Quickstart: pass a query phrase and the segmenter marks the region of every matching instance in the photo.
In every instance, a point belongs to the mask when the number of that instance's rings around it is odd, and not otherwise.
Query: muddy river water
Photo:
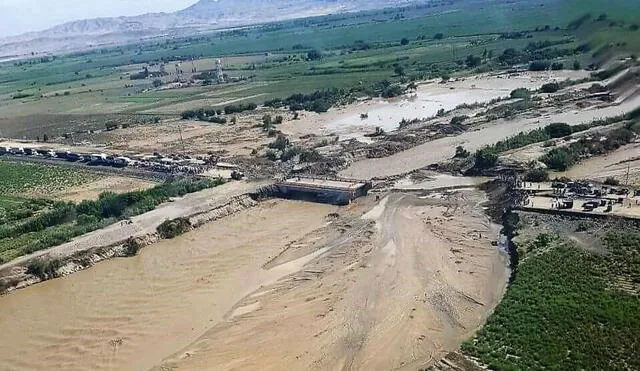
[[[431,83],[420,86],[414,93],[404,97],[391,100],[377,99],[350,106],[342,111],[336,113],[335,117],[327,118],[323,126],[326,131],[340,135],[342,140],[354,138],[363,141],[367,139],[363,135],[371,132],[374,128],[379,127],[388,132],[397,129],[401,120],[423,119],[435,116],[439,109],[447,111],[453,109],[461,104],[485,103],[497,98],[503,98],[508,97],[511,91],[518,88],[538,89],[544,83],[569,79],[579,79],[587,76],[585,71],[549,71],[547,72],[529,72],[512,75],[481,75],[457,81],[452,81],[445,84]]]
[[[137,257],[103,262],[88,270],[33,286],[0,298],[0,370],[58,369],[63,370],[143,370],[161,363],[164,358],[188,345],[227,316],[241,298],[300,268],[306,261],[297,261],[269,270],[261,266],[286,245],[324,224],[325,218],[335,208],[325,205],[279,201],[269,201],[259,206],[205,226],[181,237],[145,248]]]

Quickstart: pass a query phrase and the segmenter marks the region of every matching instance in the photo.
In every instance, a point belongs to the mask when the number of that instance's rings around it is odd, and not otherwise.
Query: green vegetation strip
[[[632,142],[640,131],[640,125],[636,124],[631,124],[626,127],[615,130],[607,134],[604,140],[601,139],[599,133],[590,138],[582,138],[578,141],[566,147],[554,148],[546,154],[541,157],[540,161],[546,164],[548,168],[561,171],[564,171],[579,162],[581,158],[606,154]]]
[[[294,94],[285,99],[281,99],[277,98],[264,102],[265,107],[278,108],[287,107],[292,111],[306,110],[321,113],[327,112],[330,108],[342,105],[353,103],[358,97],[373,96],[381,96],[385,98],[397,97],[403,94],[410,88],[417,87],[412,83],[405,85],[387,80],[383,80],[368,86],[360,86],[349,89],[336,89],[338,88],[319,90],[309,94]],[[254,103],[247,103],[245,104],[228,105],[223,108],[225,109],[212,107],[183,111],[181,114],[182,119],[197,119],[201,121],[206,121],[223,124],[227,122],[227,119],[221,116],[255,110],[258,106]]]
[[[592,123],[572,126],[564,123],[553,123],[543,128],[521,133],[476,151],[475,156],[475,168],[479,170],[491,168],[496,165],[500,154],[510,150],[518,149],[532,144],[545,142],[567,137],[597,127],[605,127],[626,120],[636,120],[640,114],[638,109],[628,114],[607,119],[593,121]],[[640,132],[640,122],[630,121],[622,128],[616,129],[605,135],[606,139],[601,140],[599,133],[595,133],[591,138],[583,138],[567,147],[555,148],[540,158],[540,161],[546,164],[551,169],[563,171],[577,163],[579,159],[588,156],[605,154],[631,142]],[[549,146],[555,145],[553,142],[549,142]]]
[[[608,250],[608,255],[600,255],[580,250],[574,247],[553,242],[548,238],[539,238],[530,246],[531,250],[518,266],[515,278],[495,312],[473,340],[466,342],[462,348],[465,353],[475,357],[494,370],[640,370],[640,299],[637,292],[627,292],[617,286],[620,281],[640,283],[640,235],[628,233],[614,233],[606,236],[603,240]]]
[[[44,201],[31,207],[24,207],[23,218],[12,216],[5,216],[5,220],[10,221],[0,226],[0,263],[9,261],[20,256],[25,255],[67,242],[80,235],[102,228],[119,220],[126,219],[152,210],[173,197],[179,197],[184,195],[220,185],[224,183],[223,179],[211,180],[191,180],[187,179],[168,182],[147,190],[118,194],[110,192],[105,192],[95,201],[84,201],[77,205],[71,203],[59,202],[52,203]]]

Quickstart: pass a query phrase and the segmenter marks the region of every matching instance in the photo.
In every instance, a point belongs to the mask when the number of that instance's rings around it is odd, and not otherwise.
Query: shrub
[[[183,196],[188,193],[192,193],[224,183],[223,180],[218,179],[216,180],[188,180],[170,181],[147,190],[118,194],[111,192],[105,192],[99,196],[99,199],[94,201],[86,200],[80,203],[75,210],[78,215],[88,215],[100,218],[119,218],[125,216],[131,216],[152,210],[158,205],[166,201],[170,198]]]
[[[256,109],[257,108],[257,104],[253,103],[247,103],[245,104],[229,105],[224,107],[224,110],[225,114],[230,114],[239,113],[247,111],[252,111]]]
[[[409,44],[409,40],[406,38],[402,38],[400,44],[403,46],[405,46]]]
[[[531,98],[531,93],[528,89],[524,88],[519,88],[514,90],[510,92],[510,97],[516,99],[527,99],[527,100]]]
[[[213,117],[209,117],[208,121],[212,123],[222,124],[226,124],[227,123],[227,119],[223,117],[217,116],[211,116]]]
[[[300,157],[299,157],[301,162],[317,162],[322,161],[323,157],[317,150],[313,149],[304,149],[299,153]]]
[[[530,71],[544,71],[548,69],[549,69],[550,65],[549,62],[545,61],[534,61],[530,63],[529,68]]]
[[[238,181],[243,179],[244,176],[243,175],[241,172],[234,170],[231,174],[231,179],[234,180]]]
[[[596,83],[594,83],[587,89],[589,93],[596,93],[603,92],[607,91],[607,88],[600,84]]]
[[[307,54],[307,59],[311,61],[321,60],[322,56],[321,52],[315,49],[310,51]]]
[[[271,127],[273,123],[271,115],[264,115],[262,118],[262,127],[266,129],[270,128]]]
[[[296,146],[292,146],[294,147],[289,147],[284,150],[280,158],[283,162],[289,161],[299,155],[303,152],[303,148]]]
[[[543,85],[542,84],[541,91],[544,93],[554,93],[560,90],[560,86],[558,83],[552,82],[554,83],[547,83]]]
[[[597,72],[592,73],[592,78],[594,78],[600,80],[605,80],[612,77],[627,68],[627,65],[623,64],[618,65],[608,69]]]
[[[484,148],[477,151],[475,155],[475,168],[480,169],[488,169],[496,165],[498,160],[498,153],[491,148]]]
[[[37,277],[43,280],[51,279],[57,277],[57,269],[61,266],[61,262],[57,259],[49,260],[43,260],[37,259],[29,263],[27,267],[27,273]]]
[[[551,64],[551,69],[554,70],[563,70],[564,68],[564,64],[560,62],[556,62]]]
[[[541,161],[547,165],[551,169],[562,171],[564,171],[575,164],[577,160],[573,153],[569,149],[565,148],[553,148],[550,152],[543,156],[542,155]]]
[[[273,149],[277,149],[281,151],[283,151],[288,147],[290,146],[290,142],[288,138],[286,136],[282,135],[278,135],[275,141],[269,144],[268,147]]]
[[[579,70],[581,69],[581,65],[579,61],[577,60],[576,59],[573,63],[573,69],[575,70]]]
[[[476,67],[480,65],[482,60],[481,58],[473,55],[468,55],[465,61],[467,67],[471,68]]]
[[[461,116],[456,116],[451,119],[450,122],[451,125],[457,125],[461,124],[468,119],[468,116],[463,115]]]
[[[399,96],[405,93],[405,89],[402,86],[398,85],[391,85],[385,88],[384,88],[381,94],[382,98],[391,98]]]
[[[444,39],[444,34],[442,33],[437,33],[434,35],[434,39],[436,40],[440,40]]]
[[[266,157],[271,161],[277,161],[278,159],[278,153],[275,151],[271,149],[266,152]]]
[[[621,183],[618,180],[613,177],[607,177],[604,182],[605,185],[613,186],[617,186]]]
[[[573,128],[569,125],[565,123],[552,123],[544,128],[545,132],[552,138],[560,138],[568,136],[573,133]]]
[[[20,99],[27,98],[33,96],[33,94],[22,93],[18,93],[14,95],[13,94],[12,99]]]
[[[571,30],[575,30],[579,28],[593,16],[589,13],[588,13],[576,19],[571,21],[568,25],[567,28]]]
[[[454,158],[467,158],[470,156],[470,152],[465,149],[461,146],[457,146],[456,148],[456,152],[455,153]]]
[[[141,246],[139,242],[136,238],[132,237],[130,237],[125,243],[124,248],[125,246],[125,248],[124,252],[126,257],[132,257],[137,255],[137,254],[141,248]]]
[[[191,229],[191,225],[188,218],[176,218],[178,219],[168,220],[164,221],[161,225],[158,226],[157,231],[160,237],[164,239],[171,239],[183,234],[187,232]]]
[[[530,169],[525,173],[524,177],[524,181],[533,182],[541,182],[548,181],[549,179],[549,172],[543,169]]]
[[[274,108],[279,108],[285,105],[285,103],[281,100],[283,99],[276,98],[274,99],[263,102],[264,106]]]

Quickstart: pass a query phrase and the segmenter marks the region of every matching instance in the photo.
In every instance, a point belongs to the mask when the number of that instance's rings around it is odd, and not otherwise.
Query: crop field
[[[0,161],[0,196],[4,197],[8,196],[31,195],[48,195],[84,184],[98,179],[102,176],[99,174],[68,167],[23,163]]]
[[[566,40],[563,45],[548,48],[574,49],[588,41],[591,49],[605,51],[610,55],[640,50],[637,33],[628,29],[634,19],[626,10],[633,8],[633,0],[619,0],[603,4],[597,1],[581,2],[577,8],[569,1],[544,0],[534,3],[527,1],[506,2],[469,0],[435,7],[415,7],[319,17],[281,22],[200,36],[106,48],[75,54],[37,58],[30,61],[0,64],[0,118],[0,135],[18,137],[44,135],[37,129],[50,124],[49,137],[64,134],[64,122],[53,118],[60,115],[99,116],[124,113],[130,115],[153,114],[178,116],[181,110],[241,100],[258,103],[275,98],[283,98],[295,93],[307,93],[326,88],[350,88],[370,85],[384,80],[401,81],[439,77],[453,73],[465,73],[465,58],[470,55],[496,57],[508,48],[521,49],[533,42]],[[241,80],[230,84],[160,89],[152,87],[152,79],[130,80],[129,75],[142,71],[143,66],[165,63],[169,75],[163,78],[165,85],[176,80],[174,63],[181,63],[185,81],[191,77],[191,67],[200,72],[213,70],[216,58],[222,58],[228,75]],[[579,30],[567,29],[569,23],[580,16],[575,9],[592,15]],[[477,68],[467,69],[467,73],[497,68],[491,57],[485,57],[485,62]],[[588,62],[591,53],[564,58],[567,65],[577,59]],[[319,60],[307,60],[307,52],[318,50],[323,57]],[[23,122],[31,115],[46,115],[29,119],[27,125],[15,125],[13,121]],[[103,127],[99,119],[87,127],[93,130]],[[605,12],[607,22],[594,20]]]
[[[570,370],[640,370],[639,339],[637,335],[640,331],[640,299],[637,286],[640,279],[640,235],[636,233],[610,233],[601,238],[607,253],[601,254],[582,250],[549,235],[540,235],[528,244],[528,249],[518,266],[514,282],[510,286],[504,298],[486,324],[473,339],[463,345],[463,352],[478,358],[492,370],[543,370],[547,369]]]
[[[19,251],[29,245],[30,241],[39,241],[45,238],[37,233],[23,233],[22,228],[41,218],[45,218],[63,205],[47,199],[56,193],[88,183],[101,178],[100,174],[67,167],[4,161],[0,161],[0,262],[5,262],[20,255]],[[45,233],[55,233],[55,230],[49,230]]]

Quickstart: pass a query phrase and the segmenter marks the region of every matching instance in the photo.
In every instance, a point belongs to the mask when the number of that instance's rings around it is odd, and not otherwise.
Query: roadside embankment
[[[250,197],[267,183],[234,182],[192,194],[165,204],[154,210],[126,221],[117,223],[103,229],[92,232],[77,238],[70,242],[59,246],[22,257],[0,266],[0,295],[46,280],[71,274],[87,268],[107,259],[135,255],[138,249],[156,242],[160,239],[157,229],[163,222],[180,218],[187,218],[192,229],[205,223],[219,219],[255,205],[256,201]]]

